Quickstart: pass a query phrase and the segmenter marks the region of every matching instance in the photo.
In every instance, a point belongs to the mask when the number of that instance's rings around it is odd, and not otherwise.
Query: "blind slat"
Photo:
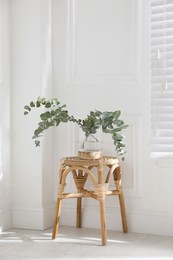
[[[151,141],[152,152],[173,153],[173,0],[151,0],[151,88],[151,123],[153,134]]]

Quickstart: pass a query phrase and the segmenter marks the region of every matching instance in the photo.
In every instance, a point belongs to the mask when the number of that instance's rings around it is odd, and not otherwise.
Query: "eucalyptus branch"
[[[95,111],[90,111],[90,114],[84,119],[76,119],[73,115],[69,115],[65,105],[60,105],[60,102],[56,98],[48,100],[44,98],[38,97],[37,101],[31,101],[29,105],[24,106],[25,112],[24,110],[24,115],[28,115],[31,111],[31,110],[35,108],[39,108],[43,107],[44,111],[40,115],[40,120],[32,138],[35,139],[35,145],[38,146],[40,145],[40,138],[47,129],[51,127],[57,127],[60,123],[64,123],[71,122],[76,123],[81,128],[85,135],[84,141],[88,139],[89,136],[91,136],[97,141],[98,141],[94,134],[96,134],[98,129],[101,128],[104,133],[111,134],[114,143],[115,149],[118,155],[122,155],[126,152],[125,150],[124,137],[122,133],[122,130],[128,127],[120,117],[121,113],[120,110],[111,112],[107,111],[103,112],[97,110]]]

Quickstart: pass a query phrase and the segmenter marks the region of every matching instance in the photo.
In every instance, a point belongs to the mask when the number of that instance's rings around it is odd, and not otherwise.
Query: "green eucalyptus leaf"
[[[67,106],[65,104],[60,107],[63,108]]]
[[[46,100],[43,96],[43,99],[42,97],[38,97],[37,102],[41,103],[39,104],[45,104],[43,103],[47,101]]]
[[[50,111],[51,116],[57,115],[56,114],[56,113],[53,109],[52,111]]]
[[[60,103],[57,99],[53,99],[52,102],[54,105],[59,105]]]
[[[32,100],[30,103],[30,107],[35,107],[35,104]]]
[[[45,107],[47,108],[50,108],[51,107],[51,103],[49,101],[45,103]]]
[[[118,111],[116,111],[113,113],[114,117],[118,118],[120,116],[121,112],[119,109]]]
[[[41,103],[40,105],[40,101],[37,100],[36,105],[36,107],[40,107]]]
[[[64,117],[62,117],[61,121],[65,123],[69,122],[68,121],[68,118]]]
[[[54,126],[58,126],[60,124],[60,120],[56,118],[54,120]]]
[[[40,141],[39,140],[35,140],[35,143],[36,147],[40,146]]]
[[[31,108],[27,105],[23,107],[25,108],[23,109],[29,110],[27,111],[31,111]]]
[[[41,128],[39,128],[34,131],[34,135],[35,137],[41,135],[39,134],[43,131],[39,129]]]
[[[50,118],[51,117],[51,113],[48,111],[46,112],[41,114],[40,117],[42,120],[46,120]]]
[[[124,125],[120,128],[122,129],[126,129],[129,125]]]

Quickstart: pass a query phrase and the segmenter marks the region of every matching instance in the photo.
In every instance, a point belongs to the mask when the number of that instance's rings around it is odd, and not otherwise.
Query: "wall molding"
[[[127,130],[127,133],[129,133],[129,128],[131,128],[131,133],[130,137],[126,136],[127,149],[127,153],[126,156],[128,161],[128,153],[132,153],[132,155],[131,162],[127,163],[125,166],[126,160],[122,165],[122,170],[126,172],[127,175],[128,173],[128,164],[130,165],[132,162],[132,171],[131,175],[132,181],[132,185],[130,186],[125,185],[124,188],[125,194],[126,192],[127,197],[133,197],[140,198],[142,195],[142,187],[141,189],[142,177],[143,173],[142,168],[142,139],[142,116],[139,114],[134,114],[130,115],[127,115],[123,117],[123,119],[129,126]],[[125,167],[123,167],[123,164],[124,164]],[[123,175],[122,178],[123,180]]]
[[[95,74],[87,75],[87,73],[83,75],[78,74],[76,67],[76,19],[75,15],[76,9],[76,0],[67,0],[66,25],[66,54],[67,52],[66,58],[66,82],[68,86],[73,87],[73,86],[78,87],[83,85],[87,85],[88,87],[92,87],[93,85],[97,86],[98,85],[104,87],[120,85],[127,87],[127,85],[132,86],[141,86],[140,81],[141,83],[141,70],[140,72],[141,64],[141,53],[142,31],[142,23],[141,19],[142,5],[142,0],[133,0],[134,15],[132,20],[133,36],[133,58],[134,62],[132,62],[131,71],[128,73],[123,73],[119,74],[115,72],[116,73],[107,73]]]

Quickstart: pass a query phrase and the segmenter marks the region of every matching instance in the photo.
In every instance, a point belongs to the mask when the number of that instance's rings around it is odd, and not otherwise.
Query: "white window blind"
[[[151,140],[152,144],[152,152],[173,153],[173,0],[151,0],[151,86],[152,84],[151,111],[152,136]]]

